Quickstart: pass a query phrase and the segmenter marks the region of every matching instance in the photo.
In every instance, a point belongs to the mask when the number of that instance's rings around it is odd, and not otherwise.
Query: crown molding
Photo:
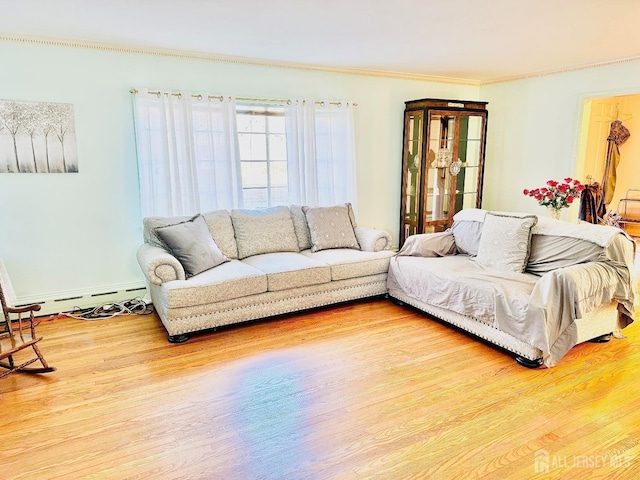
[[[587,64],[561,68],[543,71],[527,74],[508,76],[485,80],[479,82],[479,86],[483,86],[529,79],[534,78],[566,73],[608,66],[640,61],[640,56],[634,56],[632,57],[628,57]]]
[[[144,46],[138,46],[62,38],[45,37],[15,34],[0,33],[0,41],[82,49],[174,58],[205,61],[215,63],[224,63],[265,67],[356,75],[461,85],[478,86],[485,86],[559,74],[640,61],[640,56],[627,57],[588,64],[561,68],[519,75],[514,75],[482,80],[440,76],[424,74],[369,69],[351,68],[323,65],[313,65],[301,63],[233,56],[192,51]]]
[[[313,71],[389,78],[461,85],[480,86],[480,81],[476,80],[420,74],[369,69],[350,68],[309,64],[224,55],[182,50],[108,43],[82,40],[0,33],[0,41],[82,49],[144,55],[205,61],[216,63],[225,63],[266,67]]]

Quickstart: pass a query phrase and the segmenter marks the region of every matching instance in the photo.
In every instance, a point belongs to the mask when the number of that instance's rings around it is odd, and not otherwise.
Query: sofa
[[[607,341],[611,336],[622,337],[622,329],[634,321],[637,281],[634,269],[635,243],[622,230],[608,226],[566,222],[522,213],[492,212],[480,209],[464,209],[455,215],[452,227],[444,232],[410,236],[390,263],[387,283],[390,296],[397,302],[410,305],[433,317],[472,334],[513,354],[518,363],[527,367],[554,366],[575,344],[586,341]]]
[[[186,341],[192,333],[231,324],[368,297],[387,294],[386,282],[389,262],[394,253],[390,251],[391,236],[380,229],[357,226],[351,204],[324,207],[282,206],[257,210],[241,209],[215,211],[188,217],[148,217],[143,220],[144,243],[138,248],[137,259],[147,282],[152,302],[168,334],[169,341],[176,343]]]

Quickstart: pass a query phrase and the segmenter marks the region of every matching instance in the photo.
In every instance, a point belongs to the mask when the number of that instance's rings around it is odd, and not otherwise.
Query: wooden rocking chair
[[[31,305],[15,308],[15,294],[2,258],[0,258],[0,299],[3,315],[0,319],[0,366],[6,370],[0,370],[0,378],[18,370],[31,373],[44,373],[51,372],[56,369],[49,366],[42,355],[37,344],[43,338],[36,335],[34,313],[40,310],[40,305]],[[18,352],[32,347],[36,357],[20,363],[14,362],[14,355]],[[37,361],[41,363],[43,367],[28,367]],[[28,318],[23,319],[22,315],[28,313]],[[10,318],[13,313],[17,318]]]

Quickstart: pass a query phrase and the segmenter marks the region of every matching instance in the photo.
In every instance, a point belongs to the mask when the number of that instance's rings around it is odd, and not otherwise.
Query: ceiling
[[[203,54],[240,57],[279,64],[297,64],[343,70],[365,70],[388,74],[458,79],[480,84],[630,59],[640,58],[640,0],[246,0],[0,0],[0,39],[29,38],[78,40],[141,48],[178,50]]]

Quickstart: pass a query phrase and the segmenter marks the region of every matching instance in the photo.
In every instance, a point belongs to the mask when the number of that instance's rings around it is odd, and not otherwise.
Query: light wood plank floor
[[[169,345],[157,316],[131,316],[102,321],[59,319],[41,324],[43,354],[59,371],[41,376],[14,374],[0,380],[0,479],[319,479],[604,478],[627,479],[640,477],[640,327],[634,323],[624,331],[628,338],[603,344],[579,344],[555,368],[531,370],[518,366],[510,356],[408,308],[380,299],[304,313],[198,336],[183,345]]]

